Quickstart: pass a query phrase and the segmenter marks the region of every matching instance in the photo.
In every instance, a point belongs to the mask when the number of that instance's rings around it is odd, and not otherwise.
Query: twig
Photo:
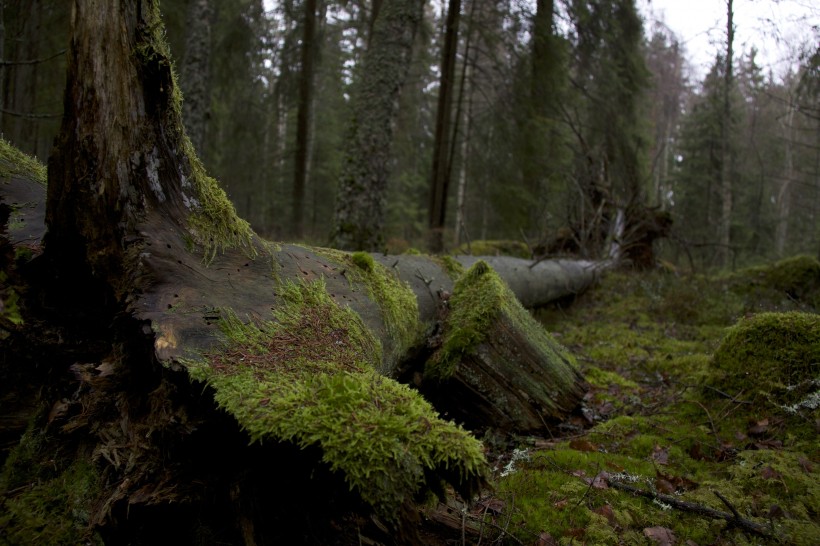
[[[706,407],[698,401],[694,401],[706,414],[710,424],[712,432],[715,438],[716,442],[716,449],[720,449],[722,442],[718,434],[713,420],[710,413]]]
[[[766,526],[741,517],[733,507],[715,490],[716,495],[729,506],[733,513],[722,512],[699,504],[683,501],[674,497],[646,490],[610,479],[607,484],[611,487],[653,500],[658,500],[677,509],[716,519],[722,519],[743,530],[766,538],[771,536]]]
[[[6,60],[0,60],[0,66],[30,65],[39,64],[58,57],[64,55],[67,51],[67,49],[63,49],[50,56],[33,59],[12,61]]]
[[[705,385],[706,388],[713,391],[737,404],[752,404],[752,401],[739,400],[735,397],[716,388],[708,385]]]
[[[598,478],[600,474],[600,464],[598,464],[596,468],[596,473],[594,477],[590,480],[589,486],[576,505],[576,508],[581,505],[581,504],[587,496],[589,492],[592,488],[596,478]]]
[[[736,519],[742,519],[734,506],[718,491],[714,490],[715,495],[728,507]]]

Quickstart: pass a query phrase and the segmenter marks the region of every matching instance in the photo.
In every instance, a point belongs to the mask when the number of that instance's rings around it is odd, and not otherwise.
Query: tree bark
[[[444,229],[446,217],[447,199],[451,175],[451,142],[454,137],[451,130],[452,122],[452,105],[455,86],[455,70],[458,42],[461,0],[449,0],[442,52],[441,70],[437,108],[435,137],[433,148],[433,157],[428,214],[428,224],[430,241],[429,245],[432,252],[442,252],[444,247]]]
[[[48,168],[45,251],[19,271],[26,282],[26,327],[12,328],[2,345],[2,363],[43,380],[45,410],[24,439],[26,458],[15,458],[4,489],[22,497],[3,508],[26,507],[27,492],[63,484],[82,467],[96,484],[67,510],[56,501],[59,517],[77,518],[111,542],[168,540],[169,525],[183,542],[191,525],[203,525],[229,542],[275,543],[281,529],[322,498],[343,500],[336,513],[357,506],[395,524],[411,500],[448,482],[466,496],[478,490],[488,472],[480,444],[461,428],[440,418],[426,400],[392,378],[417,374],[434,391],[451,385],[459,400],[475,401],[479,413],[499,422],[470,423],[521,432],[543,432],[575,407],[584,393],[584,382],[565,354],[519,305],[486,263],[409,256],[390,258],[263,242],[237,217],[224,194],[204,172],[181,125],[181,109],[156,3],[148,0],[75,0],[63,126]],[[596,268],[576,263],[557,264],[509,262],[510,286],[520,291],[548,269],[577,270],[582,277],[553,275],[552,288],[542,290],[528,303],[575,293],[594,280]],[[333,488],[334,494],[310,493],[304,503],[271,494],[271,489],[300,470]],[[467,329],[458,317],[477,309],[469,298],[476,295],[481,303],[480,321]],[[470,343],[453,344],[462,331],[470,334]],[[455,285],[452,280],[466,264],[471,266]],[[4,396],[16,383],[3,381]],[[63,542],[79,543],[87,538],[73,536]],[[479,386],[477,373],[492,379]],[[294,491],[308,487],[297,480]]]
[[[305,0],[301,54],[301,68],[299,82],[299,96],[297,118],[297,129],[294,178],[292,194],[292,232],[299,241],[304,235],[304,210],[305,192],[308,181],[311,133],[310,131],[312,115],[314,68],[317,47],[316,40],[316,16],[317,4],[316,0]]]
[[[184,60],[181,64],[181,86],[184,90],[183,115],[187,133],[197,153],[201,156],[205,153],[205,140],[210,110],[211,32],[213,9],[211,0],[193,0],[189,5],[187,17],[187,31]]]
[[[424,2],[419,0],[385,0],[381,4],[363,64],[363,69],[352,100],[353,117],[346,146],[336,203],[332,242],[335,247],[350,250],[380,251],[384,250],[384,224],[386,212],[386,187],[390,168],[391,150],[399,96],[409,70],[413,45],[417,30],[422,18]]]

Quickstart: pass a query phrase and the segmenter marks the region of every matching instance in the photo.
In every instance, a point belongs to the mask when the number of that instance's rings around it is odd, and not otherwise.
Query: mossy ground
[[[596,289],[582,296],[571,308],[541,312],[542,323],[575,354],[591,386],[583,416],[567,423],[568,439],[522,440],[517,452],[497,456],[494,497],[483,500],[476,517],[487,521],[486,532],[498,535],[501,528],[514,537],[509,543],[572,544],[652,544],[653,527],[671,529],[677,544],[820,544],[820,446],[817,442],[820,415],[808,391],[817,389],[817,321],[818,273],[811,273],[817,260],[799,258],[718,278],[680,277],[667,273],[609,274]],[[742,517],[768,527],[769,537],[749,535],[725,522],[678,509],[607,486],[606,480],[614,480],[728,513],[729,509],[716,494],[723,495]],[[804,362],[798,377],[772,377],[772,361],[780,357],[789,363]],[[802,381],[804,405],[785,406],[778,396]],[[741,334],[756,326],[769,334],[755,347]],[[726,373],[727,364],[719,362],[721,353],[733,355],[730,370],[744,369],[744,377]],[[792,272],[802,279],[795,284],[784,280],[796,264]]]

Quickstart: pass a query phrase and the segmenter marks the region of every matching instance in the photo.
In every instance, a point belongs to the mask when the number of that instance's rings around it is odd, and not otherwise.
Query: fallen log
[[[4,365],[28,369],[33,357],[23,348],[37,345],[46,358],[37,363],[47,409],[28,434],[6,477],[5,490],[26,493],[5,508],[20,510],[44,487],[60,487],[79,472],[95,485],[82,499],[70,497],[90,526],[115,541],[136,532],[148,540],[164,521],[136,507],[177,505],[191,521],[203,519],[189,507],[206,506],[219,518],[227,505],[235,521],[231,537],[262,544],[271,501],[256,486],[282,471],[265,463],[277,453],[275,445],[295,445],[330,476],[340,477],[359,499],[386,520],[397,520],[406,504],[449,483],[466,497],[479,490],[487,471],[481,444],[461,427],[441,417],[417,392],[394,380],[412,370],[456,398],[476,427],[497,426],[514,432],[536,432],[573,409],[583,394],[585,384],[566,354],[528,315],[486,263],[478,261],[460,276],[461,259],[378,256],[264,242],[235,213],[223,192],[205,173],[181,127],[178,95],[155,2],[75,0],[63,126],[49,164],[44,251],[21,264],[8,264],[15,282],[24,283],[26,328],[9,324],[2,348]],[[583,266],[584,280],[553,279],[547,294],[571,295],[593,280],[594,269]],[[228,466],[202,445],[217,445],[233,454]],[[55,453],[47,474],[30,473]],[[237,438],[253,441],[257,447],[236,446]],[[251,453],[256,464],[241,463]]]

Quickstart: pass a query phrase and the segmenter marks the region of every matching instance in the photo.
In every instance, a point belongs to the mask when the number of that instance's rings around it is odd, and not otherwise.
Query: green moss
[[[611,274],[574,304],[547,317],[560,340],[576,354],[593,387],[585,405],[591,411],[604,406],[611,419],[596,424],[575,442],[550,442],[550,447],[531,454],[531,461],[514,474],[499,479],[496,488],[508,507],[515,502],[509,526],[521,542],[530,543],[545,529],[561,543],[581,542],[569,536],[572,529],[586,528],[583,540],[589,543],[648,543],[642,529],[661,525],[672,530],[681,544],[689,540],[699,544],[817,544],[820,531],[818,513],[816,408],[818,404],[816,367],[818,344],[814,336],[817,314],[785,313],[752,316],[733,327],[721,346],[726,328],[750,310],[806,306],[787,295],[784,283],[771,281],[767,272],[780,269],[778,265],[759,268],[753,279],[688,277],[651,273],[637,275]],[[590,488],[588,478],[601,471],[635,481],[633,485],[650,492],[660,487],[660,477],[678,487],[676,498],[727,512],[714,490],[726,496],[745,518],[772,526],[775,537],[767,541],[745,535],[725,522],[670,509],[618,490]],[[603,521],[595,511],[608,504],[615,522]],[[714,363],[722,358],[729,359],[731,374]],[[747,327],[757,324],[762,330]]]
[[[37,160],[25,154],[16,148],[3,138],[0,138],[0,178],[8,178],[12,176],[18,176],[29,177],[44,186],[46,185],[47,177],[47,171],[46,166]]]
[[[183,198],[189,209],[188,226],[194,242],[203,248],[205,261],[211,262],[217,253],[232,248],[240,248],[250,256],[256,256],[256,250],[253,244],[253,233],[248,223],[237,215],[233,205],[215,180],[207,174],[184,130],[182,119],[182,96],[166,39],[158,3],[149,3],[143,14],[146,24],[143,34],[143,40],[138,44],[136,53],[144,64],[152,67],[156,66],[170,75],[171,94],[167,103],[165,126],[176,128],[182,156],[188,160],[190,179],[183,178],[182,183]],[[192,189],[193,195],[185,194]]]
[[[217,403],[231,413],[254,440],[290,441],[302,447],[319,446],[324,460],[333,470],[340,471],[351,486],[386,519],[394,517],[402,503],[439,487],[441,480],[447,481],[466,492],[473,492],[484,479],[486,465],[480,443],[458,426],[440,419],[430,405],[416,392],[375,372],[381,361],[379,345],[355,313],[336,304],[327,293],[323,281],[308,284],[285,284],[278,295],[285,301],[269,323],[245,324],[229,314],[222,321],[229,340],[223,349],[207,355],[207,362],[189,362],[190,375],[213,386]]]
[[[463,265],[451,256],[447,255],[430,256],[430,258],[439,264],[453,281],[457,280],[464,272],[464,268]]]
[[[475,256],[509,256],[527,259],[532,257],[531,251],[526,244],[518,241],[504,240],[480,240],[467,244],[463,244],[454,250],[451,254],[467,254]]]
[[[729,331],[713,357],[718,383],[726,392],[735,393],[743,390],[752,395],[756,392],[767,394],[779,393],[779,403],[795,403],[794,396],[789,394],[796,386],[820,379],[820,316],[797,312],[783,313],[762,313],[741,321]]]
[[[449,303],[449,312],[445,322],[444,332],[441,346],[426,363],[424,375],[435,380],[444,380],[452,376],[461,360],[476,349],[486,338],[492,330],[491,326],[502,316],[511,321],[515,331],[522,333],[522,337],[535,345],[542,355],[574,364],[572,356],[543,329],[521,305],[507,286],[485,261],[480,260],[464,273],[455,284]],[[555,372],[567,368],[563,366],[555,366]]]
[[[728,276],[726,279],[736,292],[749,296],[755,296],[772,300],[772,304],[777,304],[779,299],[785,299],[805,304],[816,309],[820,309],[820,261],[813,257],[804,255],[800,255],[785,259],[770,265],[748,268]]]
[[[100,479],[90,461],[78,458],[68,468],[58,469],[50,452],[45,462],[41,453],[40,436],[31,426],[20,442],[10,454],[0,475],[0,544],[52,544],[57,545],[102,544],[101,540],[90,530],[90,515],[99,492]]]
[[[345,267],[349,280],[363,283],[367,287],[370,297],[379,305],[387,333],[393,344],[391,352],[388,356],[389,362],[384,364],[388,369],[396,361],[405,356],[408,350],[422,341],[423,327],[419,319],[418,301],[410,286],[400,280],[393,272],[374,260],[370,254],[362,252],[351,254],[339,250],[312,248],[312,251]]]
[[[364,252],[355,252],[349,256],[354,265],[366,272],[373,272],[375,268],[375,263],[372,256],[368,253]]]
[[[633,381],[627,379],[617,373],[600,369],[594,366],[585,369],[584,372],[585,377],[591,386],[599,388],[607,388],[615,385],[623,388],[634,389],[638,389],[638,384]]]

